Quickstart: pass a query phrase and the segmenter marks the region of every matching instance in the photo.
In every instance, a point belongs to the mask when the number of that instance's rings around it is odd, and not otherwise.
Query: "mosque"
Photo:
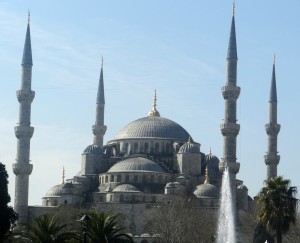
[[[21,90],[17,91],[17,97],[20,104],[20,112],[19,123],[15,128],[15,132],[18,142],[16,163],[12,166],[16,176],[15,191],[15,210],[19,215],[19,222],[32,222],[33,217],[44,213],[55,212],[61,208],[70,208],[89,210],[93,209],[110,210],[123,214],[127,225],[135,235],[143,233],[143,228],[149,218],[158,205],[172,203],[177,197],[187,197],[197,202],[198,207],[209,208],[218,208],[220,203],[220,192],[223,172],[226,166],[230,172],[232,196],[235,201],[237,210],[247,210],[252,199],[248,196],[248,190],[241,180],[235,178],[240,166],[236,159],[236,140],[240,127],[236,122],[236,108],[240,90],[237,84],[237,53],[235,23],[235,17],[233,13],[232,19],[227,56],[227,80],[221,90],[225,103],[225,113],[224,120],[220,127],[224,139],[223,156],[221,160],[210,151],[206,154],[202,152],[200,143],[194,140],[185,128],[175,122],[162,116],[158,111],[156,91],[154,93],[153,104],[146,116],[135,120],[123,127],[115,138],[103,145],[103,140],[107,127],[104,122],[105,96],[103,66],[102,61],[96,104],[96,119],[92,129],[94,137],[92,144],[83,149],[81,156],[81,170],[72,178],[66,179],[63,173],[62,184],[54,186],[48,190],[43,198],[41,206],[28,206],[28,197],[29,179],[33,166],[29,161],[30,143],[34,130],[30,125],[31,104],[35,93],[31,89],[32,56],[30,34],[30,24],[28,23],[22,62],[22,75]],[[266,127],[269,144],[268,151],[265,157],[268,178],[276,176],[279,159],[277,152],[277,135],[281,127],[277,122],[277,101],[275,71],[275,62],[273,68],[270,98],[270,120]]]

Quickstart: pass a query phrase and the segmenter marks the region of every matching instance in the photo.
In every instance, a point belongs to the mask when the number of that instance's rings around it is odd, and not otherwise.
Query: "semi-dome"
[[[217,187],[211,184],[206,183],[204,184],[198,185],[195,191],[193,192],[196,197],[199,198],[218,198],[219,196],[219,191]]]
[[[119,132],[114,140],[127,139],[151,138],[162,139],[167,139],[183,141],[188,141],[190,135],[185,129],[175,122],[163,117],[155,116],[150,116],[141,118],[132,122],[127,125]]]
[[[85,150],[84,149],[83,154],[102,154],[103,150],[102,152],[102,148],[94,144],[87,146]]]
[[[248,188],[243,184],[240,185],[236,188],[239,190],[248,190]]]
[[[114,189],[113,188],[113,192],[141,192],[138,188],[130,184],[123,184],[119,185]]]
[[[164,173],[165,171],[156,163],[148,159],[140,157],[135,157],[137,158],[130,158],[119,162],[113,166],[107,171],[109,172],[149,172]]]
[[[54,186],[51,189],[50,188],[46,194],[46,197],[60,196],[66,194],[72,194],[74,190],[74,187],[72,183],[67,183],[69,182],[65,183]]]
[[[198,144],[194,143],[189,140],[189,141],[182,145],[179,150],[179,153],[200,153],[200,146]]]

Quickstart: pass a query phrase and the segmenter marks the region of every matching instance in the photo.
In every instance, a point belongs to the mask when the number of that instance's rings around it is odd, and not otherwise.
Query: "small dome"
[[[130,158],[117,163],[108,170],[108,172],[151,172],[164,173],[164,170],[156,163],[148,159],[140,157],[135,157],[137,158]]]
[[[180,147],[179,152],[180,153],[200,153],[200,146],[198,144],[188,141],[190,142],[187,142]]]
[[[195,191],[193,192],[196,197],[199,198],[218,198],[219,196],[219,191],[217,187],[211,184],[200,184],[202,185],[198,185]]]
[[[130,184],[123,184],[119,185],[114,189],[113,188],[113,192],[141,192],[138,188]]]
[[[62,195],[73,194],[74,192],[74,187],[72,183],[67,182],[67,183],[57,185],[53,187],[46,193],[46,197],[60,196]]]
[[[167,183],[165,187],[168,188],[174,188],[175,186],[173,182],[168,182],[170,183]]]
[[[237,189],[242,190],[248,190],[248,188],[243,184],[242,184],[238,186]]]
[[[99,147],[99,146],[92,144],[94,145],[91,145],[87,146],[85,150],[84,149],[83,154],[101,154],[103,153],[102,148]]]
[[[220,161],[218,157],[212,154],[211,150],[205,157],[205,161],[206,163],[215,164],[219,164]]]

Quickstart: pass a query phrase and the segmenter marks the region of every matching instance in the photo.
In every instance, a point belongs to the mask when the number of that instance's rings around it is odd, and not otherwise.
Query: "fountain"
[[[230,174],[227,166],[226,165],[224,172],[222,180],[221,199],[220,207],[219,212],[218,226],[217,237],[217,243],[236,243],[235,230],[235,214],[232,200],[230,182]]]

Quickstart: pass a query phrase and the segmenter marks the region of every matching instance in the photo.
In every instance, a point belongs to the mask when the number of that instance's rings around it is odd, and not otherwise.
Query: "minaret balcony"
[[[279,132],[281,127],[280,124],[272,123],[273,122],[266,124],[265,127],[266,133],[269,135],[278,135]]]
[[[219,162],[219,171],[223,173],[224,172],[227,167],[229,171],[230,172],[236,174],[239,172],[240,167],[240,163],[236,162],[232,162],[222,161],[223,162]]]
[[[280,155],[278,155],[274,153],[271,153],[267,154],[264,156],[266,166],[267,165],[278,165],[280,160]]]
[[[15,175],[30,175],[33,169],[33,165],[31,164],[19,163],[15,163],[11,166],[13,167],[13,171]]]
[[[32,102],[35,96],[35,92],[30,90],[18,90],[16,93],[18,101],[20,102],[23,101],[28,101]]]
[[[28,126],[17,126],[13,129],[15,130],[15,134],[18,139],[25,138],[29,138],[29,140],[32,136],[34,131],[34,127]]]
[[[238,86],[223,86],[221,89],[223,97],[225,98],[223,99],[232,99],[237,100],[239,96],[240,92],[240,87]]]
[[[107,127],[108,126],[102,125],[93,125],[92,128],[93,133],[95,136],[99,135],[103,135],[102,136],[106,133]]]
[[[227,136],[229,135],[233,136],[237,136],[239,132],[240,128],[240,125],[235,123],[224,123],[220,125],[221,132],[223,136]]]

